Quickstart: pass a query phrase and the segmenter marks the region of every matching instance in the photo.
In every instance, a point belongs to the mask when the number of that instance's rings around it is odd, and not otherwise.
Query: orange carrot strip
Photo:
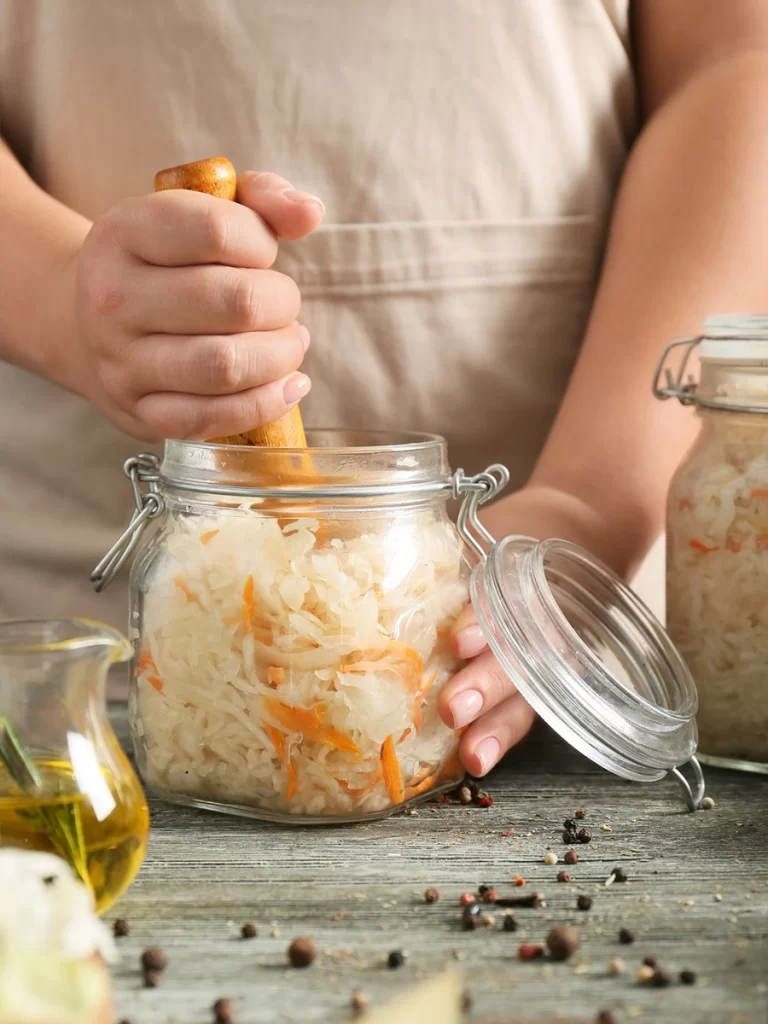
[[[402,775],[391,734],[383,743],[381,749],[381,761],[385,784],[393,804],[403,803],[404,798],[404,787]]]
[[[377,785],[381,778],[380,766],[371,776],[368,784],[361,788],[357,789],[350,787],[346,781],[341,779],[337,780],[340,787],[346,794],[355,797],[361,797],[367,794]]]
[[[186,598],[188,603],[196,603],[200,606],[200,600],[198,595],[187,586],[183,578],[180,574],[177,574],[174,579],[175,586],[182,591]]]
[[[397,745],[399,745],[403,742],[408,738],[412,731],[412,727],[408,727],[402,733],[397,741]]]
[[[150,651],[143,651],[140,655],[137,661],[137,666],[139,670],[143,671],[147,669],[151,669],[157,673],[157,668],[152,655]]]
[[[158,677],[154,675],[151,675],[146,677],[151,686],[156,689],[157,692],[163,692],[163,681]]]
[[[220,532],[219,529],[214,529],[207,531],[200,536],[200,540],[201,544],[206,545]]]
[[[284,794],[284,799],[287,801],[293,797],[296,791],[297,785],[297,774],[295,766],[292,761],[289,761],[286,766],[289,781]]]
[[[286,762],[286,757],[285,738],[276,728],[268,724],[265,724],[265,730],[274,746],[280,760],[284,765]]]
[[[285,668],[274,666],[268,666],[267,671],[267,682],[270,687],[276,687],[285,681]]]
[[[289,706],[275,700],[263,698],[263,702],[269,714],[288,730],[301,733],[305,739],[358,757],[362,756],[360,749],[349,737],[332,727],[323,725],[321,715],[317,709],[309,710]]]
[[[249,575],[246,579],[243,590],[242,626],[245,632],[250,630],[255,611],[254,592],[254,583],[253,576]]]
[[[756,488],[750,491],[750,498],[763,498],[768,497],[768,489],[764,488]]]
[[[698,552],[703,553],[711,553],[720,549],[717,545],[709,546],[696,539],[693,539],[688,542],[689,547]]]

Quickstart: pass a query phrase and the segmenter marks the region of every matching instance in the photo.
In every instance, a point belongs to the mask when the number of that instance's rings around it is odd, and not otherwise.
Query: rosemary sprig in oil
[[[79,804],[74,800],[62,800],[62,802],[43,803],[34,810],[17,811],[18,816],[27,821],[47,836],[57,853],[67,861],[86,886],[93,891],[87,867],[87,855]],[[5,765],[10,776],[22,791],[37,799],[43,798],[43,781],[37,765],[27,750],[7,716],[0,713],[0,759]],[[60,781],[54,798],[63,796],[63,787]]]

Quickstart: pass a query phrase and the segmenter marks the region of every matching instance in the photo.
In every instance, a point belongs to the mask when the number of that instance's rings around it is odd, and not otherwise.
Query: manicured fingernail
[[[485,645],[485,641],[480,625],[474,624],[466,627],[457,634],[455,638],[455,644],[456,652],[460,658],[468,658],[473,657],[481,651]]]
[[[291,201],[301,203],[316,203],[324,214],[325,208],[323,202],[317,197],[308,193],[290,187],[283,190],[282,194]]]
[[[303,324],[299,324],[298,329],[303,342],[304,348],[305,353],[309,347],[311,339],[309,330]]]
[[[305,374],[296,373],[285,383],[283,395],[286,405],[291,406],[297,403],[303,396],[307,394],[311,387],[311,381]]]
[[[453,717],[453,727],[458,729],[472,722],[477,716],[483,705],[483,696],[478,690],[470,689],[459,692],[449,703],[450,710]]]
[[[497,762],[500,756],[501,750],[499,741],[494,737],[486,737],[475,749],[474,753],[480,762],[483,774],[489,771]]]

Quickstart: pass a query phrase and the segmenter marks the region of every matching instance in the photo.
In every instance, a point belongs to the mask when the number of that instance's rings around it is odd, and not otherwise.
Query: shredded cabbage
[[[667,618],[670,635],[688,664],[697,685],[700,701],[698,720],[701,750],[707,754],[768,763],[768,486],[768,428],[764,417],[718,414],[710,417],[701,441],[677,475],[670,492],[668,515]]]
[[[287,522],[252,510],[229,510],[216,516],[175,517],[144,585],[140,648],[135,671],[137,719],[134,724],[145,753],[144,771],[151,785],[194,798],[308,816],[359,816],[380,812],[462,776],[456,756],[458,735],[442,723],[436,707],[440,690],[461,664],[450,651],[447,632],[469,597],[461,543],[452,526],[425,511],[398,518],[371,518],[360,533],[360,519],[322,520],[303,516]]]

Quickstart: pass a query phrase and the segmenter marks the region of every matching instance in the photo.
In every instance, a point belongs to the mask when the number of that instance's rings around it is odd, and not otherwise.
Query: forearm
[[[677,336],[697,333],[706,314],[765,310],[768,304],[768,206],[765,202],[765,182],[768,178],[768,52],[729,56],[692,75],[650,118],[630,157],[615,209],[602,276],[580,358],[556,423],[527,489],[487,513],[487,521],[497,530],[568,533],[625,575],[632,572],[662,526],[665,497],[670,478],[697,430],[694,418],[675,404],[657,402],[651,395],[651,378],[662,343]]]
[[[26,174],[4,143],[0,140],[0,325],[0,358],[60,381],[61,360],[58,354],[69,344],[73,326],[71,309],[63,294],[64,269],[73,259],[90,227],[89,221],[46,194]]]

